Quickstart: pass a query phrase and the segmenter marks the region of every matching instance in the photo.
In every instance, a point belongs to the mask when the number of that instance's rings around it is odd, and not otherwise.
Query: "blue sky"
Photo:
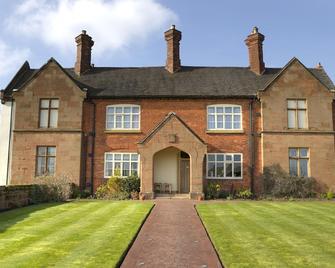
[[[93,48],[93,63],[97,66],[156,66],[165,64],[166,48],[163,33],[173,23],[183,34],[181,45],[181,59],[183,65],[218,66],[248,66],[248,55],[244,40],[254,26],[258,26],[266,38],[264,44],[264,60],[267,67],[282,67],[294,56],[298,57],[307,67],[314,67],[320,61],[331,78],[335,81],[335,30],[334,19],[335,1],[331,0],[289,0],[274,1],[258,0],[251,1],[239,0],[230,1],[220,0],[201,1],[196,0],[45,0],[14,0],[0,2],[0,14],[1,18],[0,37],[0,88],[4,88],[21,64],[27,59],[33,68],[38,68],[51,57],[55,58],[65,67],[73,67],[75,59],[75,47],[74,38],[82,29],[86,29],[96,42]]]

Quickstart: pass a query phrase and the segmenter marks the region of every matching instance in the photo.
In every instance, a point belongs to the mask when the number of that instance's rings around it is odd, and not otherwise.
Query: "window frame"
[[[290,176],[295,176],[291,174],[290,169],[290,160],[292,159],[297,160],[297,177],[310,177],[310,148],[306,147],[290,147],[288,148],[289,164],[289,172]],[[300,173],[300,160],[303,160],[301,159],[307,160],[307,176],[301,176]],[[307,151],[307,156],[300,156],[300,150],[302,149],[306,149]],[[293,149],[297,150],[297,156],[291,156],[290,154],[290,150]]]
[[[57,153],[57,146],[51,145],[38,145],[37,147],[36,145],[36,149],[35,166],[35,177],[38,177],[46,175],[54,176],[56,172],[56,167],[57,163],[56,159]],[[38,175],[38,158],[39,158],[41,157],[45,158],[45,162],[44,160],[45,165],[45,169],[47,172],[48,168],[48,159],[50,158],[54,158],[54,172],[53,174],[49,174],[46,172],[43,174]],[[39,148],[46,148],[46,154],[44,155],[39,155]],[[55,154],[53,155],[48,155],[48,149],[50,148],[54,148],[55,150]]]
[[[59,111],[60,109],[60,99],[58,98],[40,98],[39,101],[39,111],[38,128],[41,129],[53,129],[58,128]],[[48,112],[48,118],[47,127],[41,127],[41,111],[43,110],[47,110]],[[56,110],[57,112],[57,122],[56,127],[50,127],[50,120],[51,110]],[[51,105],[52,100],[58,100],[58,108],[52,108]],[[44,100],[48,100],[49,102],[48,108],[43,108],[42,105],[42,101],[46,101]]]
[[[137,162],[137,175],[139,178],[140,174],[140,154],[136,152],[105,152],[104,155],[104,179],[107,179],[111,177],[111,176],[115,176],[114,171],[115,173],[115,154],[120,154],[121,156],[121,160],[116,161],[121,163],[120,173],[121,173],[120,177],[125,178],[129,176],[131,176],[131,174],[130,174],[127,176],[122,176],[123,164],[123,162],[127,162],[130,163],[130,167],[129,171],[131,171],[131,163],[133,162]],[[112,175],[107,176],[107,171],[106,166],[107,168],[107,162],[113,162],[112,163],[113,166],[112,171]],[[129,161],[123,161],[123,155],[128,154],[129,154],[130,156]],[[132,154],[136,154],[138,156],[137,161],[133,161],[131,160],[131,156]],[[113,160],[109,160],[107,161],[107,155],[111,155],[109,154],[113,154]]]
[[[137,104],[111,104],[113,105],[108,105],[106,106],[105,121],[105,129],[108,131],[139,131],[141,128],[141,105]],[[131,111],[130,116],[130,128],[124,128],[124,114],[122,111],[122,126],[121,128],[117,128],[116,125],[116,115],[114,112],[114,128],[108,128],[108,116],[109,114],[107,109],[113,107],[113,108],[122,107],[123,110],[124,108],[125,107],[130,107],[132,111],[133,106],[134,107],[137,107],[139,110],[138,114]],[[138,122],[138,128],[133,128],[132,126],[133,120],[132,122],[133,115],[138,115],[139,119]]]
[[[206,119],[207,124],[206,127],[207,131],[242,131],[243,129],[243,118],[242,105],[234,104],[210,104],[212,105],[207,105],[206,110],[206,115],[207,121]],[[231,116],[232,114],[232,127],[231,129],[225,128],[225,118],[226,112],[222,113],[223,117],[222,126],[224,127],[218,129],[217,124],[217,119],[218,113],[217,115],[216,108],[218,107],[222,107],[225,111],[225,108],[230,107],[232,108],[232,113],[230,113]],[[215,116],[214,124],[216,126],[213,128],[209,128],[209,117],[210,113],[209,112],[209,108],[214,108],[215,112],[210,114]],[[239,115],[240,117],[240,128],[234,128],[234,115]],[[234,113],[233,111],[236,107],[240,108],[240,113]],[[229,115],[230,114],[228,112],[227,115]]]
[[[206,179],[213,180],[242,180],[243,178],[243,153],[207,153],[206,156]],[[215,157],[215,163],[217,167],[217,155],[223,155],[224,157],[223,164],[224,162],[224,176],[222,177],[217,177],[217,173],[215,177],[209,177],[208,174],[208,163],[214,161],[209,161],[209,155],[214,155]],[[227,161],[230,163],[232,163],[232,177],[227,177],[226,174],[226,157],[227,155],[231,155],[232,157],[232,161]],[[235,162],[241,164],[241,176],[239,177],[235,177],[234,174],[234,170]],[[241,158],[241,160],[239,161],[235,161],[233,160],[235,155],[239,155]]]
[[[308,106],[307,99],[301,98],[289,98],[286,100],[287,110],[287,128],[291,130],[306,130],[309,128],[308,111]],[[305,126],[307,126],[303,128],[299,128],[299,111],[305,111]],[[295,113],[295,127],[289,127],[289,111],[294,111]],[[288,106],[289,101],[295,101],[296,103],[296,108],[289,108],[289,104]],[[298,101],[304,101],[305,103],[305,108],[299,108],[298,105]]]

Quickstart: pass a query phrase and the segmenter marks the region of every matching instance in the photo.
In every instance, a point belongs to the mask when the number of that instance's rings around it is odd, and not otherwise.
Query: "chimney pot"
[[[165,65],[166,70],[170,72],[170,73],[174,73],[180,70],[181,69],[180,54],[180,41],[182,37],[182,36],[181,32],[176,29],[174,24],[172,25],[169,30],[164,33],[165,37],[165,39],[167,42],[167,52],[166,67]]]
[[[249,51],[249,64],[250,70],[257,74],[257,75],[261,75],[265,70],[265,65],[263,61],[263,42],[265,38],[263,34],[259,33],[258,28],[254,27],[251,34],[249,35],[245,41]]]
[[[86,31],[84,30],[83,29],[81,34],[75,38],[75,40],[77,44],[77,53],[75,67],[75,73],[79,75],[80,75],[86,72],[92,68],[91,61],[91,51],[94,44],[94,42],[91,37],[91,36],[87,35]]]

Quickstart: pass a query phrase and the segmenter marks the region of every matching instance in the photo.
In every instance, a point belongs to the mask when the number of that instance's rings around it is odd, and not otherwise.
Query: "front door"
[[[190,159],[180,159],[180,193],[189,193],[190,191]]]

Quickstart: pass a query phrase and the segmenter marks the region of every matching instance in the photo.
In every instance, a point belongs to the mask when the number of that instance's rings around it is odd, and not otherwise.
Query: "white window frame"
[[[228,180],[239,180],[243,179],[243,154],[241,153],[208,153],[206,156],[206,178],[208,179],[223,180],[221,179]],[[222,177],[218,177],[216,176],[217,174],[213,177],[209,177],[208,174],[208,163],[213,161],[209,161],[209,155],[214,155],[215,157],[215,163],[217,163],[217,155],[223,155],[224,157],[224,162],[223,160],[224,166],[224,176]],[[227,161],[230,163],[232,163],[232,177],[226,177],[226,157],[227,155],[231,155],[232,157],[232,161]],[[236,162],[241,164],[241,176],[239,177],[235,177],[234,174],[234,163]],[[241,157],[241,161],[234,161],[234,155],[238,155]],[[216,169],[215,168],[215,173],[216,173]]]
[[[117,104],[113,105],[110,105],[106,106],[106,120],[105,124],[106,130],[112,130],[110,131],[117,130],[126,130],[124,131],[131,130],[140,130],[141,126],[141,106],[136,104]],[[138,114],[131,111],[130,116],[130,128],[124,128],[124,115],[125,115],[123,111],[122,112],[121,114],[117,114],[123,116],[122,117],[122,127],[118,128],[116,126],[116,117],[118,115],[114,112],[114,127],[112,128],[108,128],[108,116],[110,115],[108,112],[108,108],[114,108],[114,109],[122,107],[123,110],[125,108],[123,107],[129,107],[132,109],[133,107],[137,107],[139,110]],[[133,128],[132,126],[133,120],[132,122],[133,116],[134,115],[138,115],[139,119],[138,124],[138,128]]]
[[[289,98],[288,100],[287,98],[287,125],[288,129],[295,130],[304,130],[308,129],[308,110],[307,99],[302,98],[298,98],[294,99],[293,98]],[[304,111],[305,113],[305,123],[304,121],[305,127],[302,127],[304,128],[299,127],[299,111]],[[295,116],[294,121],[294,127],[290,127],[289,124],[289,113],[290,111],[294,112]],[[296,108],[289,108],[289,101],[293,101],[296,102]],[[305,103],[305,108],[299,108],[298,103],[300,101],[304,101]]]
[[[122,176],[123,164],[123,162],[129,162],[130,164],[130,172],[131,170],[131,163],[133,162],[137,162],[137,176],[140,176],[140,154],[136,152],[105,152],[104,157],[104,178],[107,179],[115,175],[115,162],[119,162],[121,163],[120,174],[121,172],[120,177],[128,177],[126,176]],[[112,175],[107,176],[107,171],[106,166],[107,168],[107,162],[111,162],[113,166],[112,171]],[[122,156],[126,154],[129,154],[130,158],[130,160],[128,161],[124,161]],[[131,156],[132,154],[136,154],[138,157],[137,161],[133,161],[131,160]],[[121,156],[121,160],[119,160],[115,161],[115,154],[120,154]],[[113,160],[107,160],[107,156],[112,154],[113,156]],[[129,176],[131,175],[130,173]]]
[[[242,116],[243,116],[242,110],[242,106],[241,105],[231,104],[215,104],[213,105],[208,105],[207,108],[207,130],[214,130],[233,131],[239,131],[243,130],[243,120]],[[218,128],[217,125],[218,120],[217,119],[218,114],[216,110],[218,108],[223,108],[224,111],[226,107],[227,108],[232,108],[232,113],[227,113],[223,112],[222,114],[223,118],[222,125],[223,123],[222,128]],[[231,129],[225,128],[225,115],[231,115],[232,117],[232,127]],[[239,115],[240,117],[240,128],[234,128],[234,115]],[[214,115],[215,119],[214,120],[214,128],[209,128],[209,115]],[[236,107],[240,108],[240,113],[234,113],[233,111]],[[215,112],[213,113],[209,113],[209,108],[214,108],[215,110]]]

